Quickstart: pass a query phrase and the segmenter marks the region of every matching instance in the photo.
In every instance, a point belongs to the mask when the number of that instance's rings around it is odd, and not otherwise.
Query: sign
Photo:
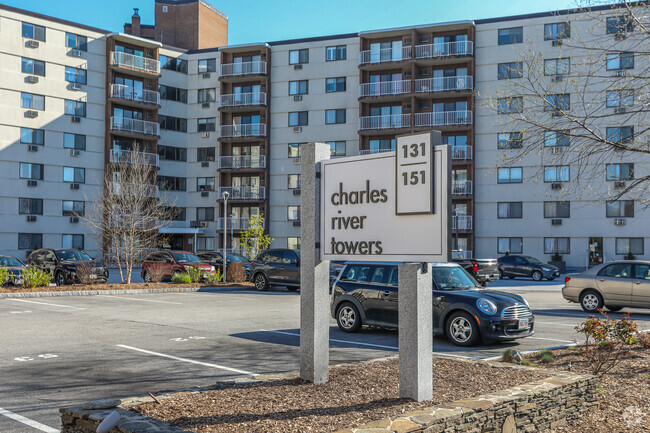
[[[322,260],[390,261],[401,262],[445,262],[449,260],[450,244],[450,154],[448,146],[431,146],[431,133],[429,139],[415,156],[399,157],[393,152],[326,160],[321,162],[320,251]],[[398,143],[410,145],[416,143],[420,146],[424,134],[416,134],[410,137],[404,136]],[[434,133],[433,138],[440,144],[440,133]],[[411,178],[411,172],[416,172],[417,182]],[[404,172],[407,182],[404,186]],[[397,152],[404,151],[398,147]]]

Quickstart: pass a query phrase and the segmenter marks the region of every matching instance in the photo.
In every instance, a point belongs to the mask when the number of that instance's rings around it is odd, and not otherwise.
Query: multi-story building
[[[555,185],[559,182],[586,182],[585,178],[536,181],[558,152],[525,157],[520,167],[502,167],[502,156],[510,152],[501,142],[527,137],[504,129],[501,115],[487,107],[490,99],[508,90],[508,81],[499,72],[503,65],[521,62],[522,44],[504,42],[525,42],[538,49],[545,60],[575,58],[580,55],[546,38],[547,28],[573,21],[576,34],[584,25],[608,38],[601,14],[617,14],[604,7],[589,13],[566,11],[482,20],[472,20],[242,45],[227,45],[228,17],[203,0],[155,0],[155,25],[141,24],[137,10],[120,34],[0,5],[0,69],[4,78],[1,94],[0,175],[0,251],[21,257],[37,246],[78,247],[100,255],[103,246],[74,215],[101,197],[104,179],[120,184],[112,163],[128,160],[134,148],[146,153],[146,161],[160,169],[152,184],[152,194],[164,195],[177,215],[163,230],[162,247],[193,250],[239,249],[239,239],[251,216],[263,214],[265,227],[278,247],[300,248],[300,144],[315,141],[329,143],[334,157],[395,150],[396,135],[436,129],[442,132],[443,142],[452,146],[452,234],[456,255],[486,257],[519,252],[547,259],[560,252],[570,267],[583,267],[589,262],[625,256],[629,251],[644,258],[648,217],[641,203],[619,203],[619,211],[592,197],[569,197]],[[647,162],[621,152],[619,166],[640,178],[647,169]],[[610,128],[629,128],[625,116],[609,117]],[[606,190],[615,187],[614,181],[598,184]],[[638,69],[648,59],[636,58]]]

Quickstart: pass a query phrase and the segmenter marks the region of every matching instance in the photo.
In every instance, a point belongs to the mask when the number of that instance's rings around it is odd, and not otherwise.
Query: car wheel
[[[151,276],[149,272],[145,272],[144,277],[145,278],[143,278],[146,283],[151,283],[152,281],[152,280]]]
[[[587,290],[582,293],[580,297],[580,304],[582,308],[585,312],[595,312],[603,307],[603,300],[601,295],[597,292],[593,290]]]
[[[349,302],[345,302],[338,307],[336,317],[338,326],[341,331],[349,333],[356,332],[360,329],[362,325],[360,313],[355,305]]]
[[[267,277],[262,273],[259,273],[254,276],[254,282],[255,288],[259,291],[264,291],[268,290],[269,286]]]
[[[499,270],[498,273],[499,279],[504,279],[504,275],[503,271]]]
[[[623,307],[617,306],[616,307],[612,306],[604,306],[611,312],[616,312],[620,311]]]
[[[63,272],[60,271],[55,274],[55,282],[57,286],[61,286],[65,285],[66,281],[65,276]]]
[[[476,344],[480,337],[478,327],[472,317],[468,314],[464,312],[455,312],[447,321],[447,325],[446,330],[448,339],[454,344],[460,346],[472,346]]]
[[[534,281],[541,281],[543,277],[542,273],[538,270],[534,270],[536,271],[533,271],[531,276]]]

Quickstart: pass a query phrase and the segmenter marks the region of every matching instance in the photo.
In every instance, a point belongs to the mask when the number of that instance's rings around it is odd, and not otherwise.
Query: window
[[[554,95],[545,95],[545,102],[544,111],[558,111],[563,110],[565,111],[570,109],[570,94],[558,94]]]
[[[215,131],[216,127],[215,126],[215,118],[199,118],[201,119],[197,119],[197,132]]]
[[[523,62],[512,62],[510,63],[502,63],[498,64],[498,79],[508,79],[519,78],[523,77]]]
[[[634,90],[613,90],[611,91],[607,91],[606,96],[606,105],[608,108],[617,107],[631,107],[634,102]]]
[[[214,221],[214,207],[198,207],[196,210],[196,215],[197,221]]]
[[[302,111],[300,112],[292,112],[288,113],[288,126],[303,126],[308,125],[308,111]]]
[[[346,45],[340,45],[336,46],[326,47],[326,61],[346,60]]]
[[[568,38],[570,37],[570,24],[567,22],[562,22],[560,23],[545,24],[544,29],[544,40],[558,40]]]
[[[632,142],[634,138],[634,131],[633,127],[607,127],[606,130],[607,140],[613,143],[622,144],[626,144]]]
[[[522,183],[523,171],[523,167],[507,167],[503,168],[497,168],[497,179],[499,184],[514,183]]]
[[[634,53],[630,52],[623,52],[619,53],[607,54],[606,67],[607,70],[615,70],[634,69]]]
[[[548,59],[544,60],[544,75],[549,76],[553,76],[560,75],[564,76],[569,75],[570,71],[570,58],[558,58],[556,59]]]
[[[19,198],[19,214],[24,214],[43,215],[43,199]]]
[[[505,238],[497,238],[497,253],[502,254],[507,254],[505,253],[514,254],[521,254],[523,251],[523,238],[519,237],[509,237]]]
[[[86,150],[86,135],[73,134],[69,133],[64,133],[64,137],[63,146],[64,148],[80,150]]]
[[[84,234],[62,234],[62,248],[73,249],[77,249],[84,250]]]
[[[63,181],[73,183],[85,183],[85,168],[67,167],[63,167]]]
[[[43,171],[44,167],[42,164],[26,163],[20,163],[19,170],[19,177],[23,179],[43,180]]]
[[[307,49],[303,49],[299,50],[293,50],[289,51],[289,64],[304,64],[309,62],[309,50]]]
[[[395,139],[374,139],[369,141],[369,149],[370,153],[376,153],[391,150],[395,150]]]
[[[498,99],[498,105],[497,110],[499,114],[506,114],[523,113],[523,97],[505,97]]]
[[[87,51],[87,37],[85,36],[70,33],[66,33],[66,47],[83,51]]]
[[[498,45],[502,45],[522,43],[523,41],[523,27],[513,27],[515,28],[498,29]]]
[[[617,200],[606,203],[606,217],[611,218],[619,218],[623,217],[634,218],[634,200]]]
[[[545,147],[569,146],[570,142],[569,131],[564,131],[564,133],[556,131],[548,131],[544,133],[544,143]]]
[[[159,60],[161,64],[161,68],[164,69],[175,71],[186,74],[188,73],[188,64],[187,60],[181,59],[173,58],[163,55],[159,55]]]
[[[23,57],[21,65],[21,72],[27,74],[37,75],[41,76],[45,76],[45,62]]]
[[[288,175],[288,189],[300,189],[300,175],[298,174],[292,174]]]
[[[215,187],[215,178],[213,177],[200,177],[198,178],[197,179],[197,191],[214,191]]]
[[[45,37],[46,32],[45,27],[40,26],[24,22],[22,24],[22,38],[33,39],[40,41],[45,42],[46,38]]]
[[[197,161],[201,162],[202,161],[214,161],[215,159],[215,148],[213,147],[207,147],[203,148],[198,148],[197,151]]]
[[[288,249],[296,250],[300,250],[300,237],[289,237],[287,240],[287,245]]]
[[[289,206],[287,207],[288,213],[288,220],[291,221],[296,221],[300,220],[300,206]]]
[[[178,161],[187,161],[187,149],[179,147],[162,145],[158,145],[157,151],[159,156],[161,160]]]
[[[29,128],[21,128],[20,133],[20,143],[31,144],[44,145],[44,130],[33,129]]]
[[[182,132],[187,132],[187,119],[170,116],[160,115],[159,113],[158,119],[161,129],[166,130]]]
[[[187,103],[187,90],[175,87],[163,85],[159,85],[160,97],[161,100],[166,100],[175,101],[183,103]]]
[[[186,221],[186,207],[165,207],[165,212],[163,213],[163,217],[168,220],[173,221]]]
[[[544,238],[544,254],[570,254],[570,238],[566,237],[559,237],[555,238]]]
[[[522,218],[522,202],[502,202],[497,204],[497,217],[500,219],[518,218]]]
[[[87,84],[87,75],[85,69],[71,67],[65,66],[65,80],[72,83],[83,84]]]
[[[342,124],[346,122],[346,109],[334,109],[332,110],[325,110],[325,124]]]
[[[631,270],[632,265],[625,263],[619,263],[604,267],[596,274],[599,276],[609,277],[616,278],[631,278],[632,275]]]
[[[216,59],[202,59],[198,61],[198,73],[207,73],[216,72]]]
[[[626,255],[630,253],[634,255],[644,255],[644,238],[616,238],[616,255]],[[637,276],[637,278],[643,278],[638,276]],[[638,270],[639,265],[637,265]]]
[[[28,233],[18,233],[18,249],[29,250],[33,250],[42,248],[42,234]]]
[[[290,81],[289,84],[289,95],[301,95],[308,94],[308,80],[302,80],[300,81]]]
[[[85,201],[74,201],[64,200],[62,203],[62,216],[84,216],[85,212]]]
[[[341,92],[346,92],[346,77],[335,77],[333,78],[326,78],[326,93]]]
[[[21,108],[33,109],[34,110],[45,110],[45,96],[22,92],[21,95]]]
[[[346,141],[331,141],[327,142],[324,142],[330,146],[331,153],[331,156],[345,156],[346,154]]]
[[[214,88],[208,88],[206,89],[199,89],[198,91],[197,98],[197,102],[200,103],[211,102],[215,102],[216,100],[216,89]]]
[[[544,166],[544,182],[552,182],[550,183],[559,182],[568,182],[570,179],[570,166]]]
[[[624,181],[634,179],[634,163],[615,163],[613,164],[606,164],[606,181]]]
[[[570,201],[544,201],[544,218],[570,218]]]
[[[300,156],[301,143],[289,143],[288,146],[288,157],[291,158],[299,158]]]
[[[523,132],[519,131],[520,132],[506,132],[498,133],[497,135],[498,149],[517,149],[522,148],[523,144]]]
[[[86,117],[86,102],[82,101],[67,100],[67,98],[64,103],[64,113],[67,115],[83,117]]]
[[[185,178],[169,176],[158,176],[158,185],[161,190],[176,191],[186,191],[186,180]]]
[[[634,20],[629,16],[620,15],[622,16],[608,17],[606,20],[606,34],[623,34],[627,32],[634,32]]]
[[[213,237],[197,237],[197,250],[202,251],[213,251],[215,247],[215,238]]]

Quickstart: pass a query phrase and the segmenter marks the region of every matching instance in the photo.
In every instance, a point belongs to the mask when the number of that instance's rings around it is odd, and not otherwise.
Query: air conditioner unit
[[[75,83],[71,83],[70,88],[70,90],[77,91],[81,91],[82,89],[81,84]]]
[[[211,74],[209,73],[203,73],[202,76],[204,79],[209,79],[211,76]]]
[[[210,165],[211,164],[207,161],[203,161],[202,163],[201,161],[201,167],[209,167]]]
[[[293,128],[293,132],[298,133],[302,132],[302,127],[300,126],[296,126],[294,127]]]
[[[31,152],[36,152],[38,151],[38,147],[40,147],[37,145],[29,145],[28,147],[28,151]]]
[[[299,195],[301,194],[301,190],[299,189],[294,189],[293,191],[293,195]]]
[[[29,118],[34,118],[38,116],[38,111],[33,110],[29,110],[24,114]]]
[[[70,218],[70,223],[78,223],[79,221],[79,217],[75,217],[73,216],[71,217]]]
[[[211,105],[210,102],[206,102],[202,103],[202,108],[210,108]]]
[[[294,66],[294,70],[301,70],[303,69],[303,65],[301,64],[295,64]]]
[[[202,228],[207,228],[209,223],[206,221],[200,221],[199,223],[199,227]]]
[[[300,158],[294,158],[293,160],[293,164],[296,165],[300,165],[301,161]]]
[[[27,215],[26,220],[28,222],[35,222],[37,221],[37,217],[34,215]]]
[[[626,107],[619,107],[615,108],[615,113],[618,114],[623,114],[627,112],[627,111]]]
[[[209,191],[202,191],[201,193],[201,197],[209,197]]]
[[[551,147],[551,153],[554,154],[561,154],[563,152],[563,148],[558,146],[553,146],[555,147]]]
[[[202,131],[202,135],[201,133],[202,138],[209,138],[210,136],[210,132],[204,131],[203,133]]]
[[[295,95],[294,97],[294,101],[301,101],[303,100],[303,96],[301,95]]]
[[[615,40],[622,40],[626,39],[626,36],[625,32],[616,32],[614,36]]]
[[[558,190],[562,189],[562,183],[558,182],[554,182],[551,184],[551,188],[554,190]]]
[[[562,40],[553,40],[552,42],[552,46],[562,46],[563,43]]]
[[[70,185],[70,189],[73,190],[78,190],[79,188],[79,184],[75,183],[71,183]]]
[[[199,228],[201,224],[201,222],[199,221],[190,221],[190,228]]]
[[[554,111],[551,112],[551,117],[561,117],[562,115],[562,113],[558,110]]]
[[[551,221],[551,225],[561,225],[562,223],[562,219],[552,219]]]
[[[295,220],[297,221],[293,221],[293,226],[296,227],[300,227],[301,223],[300,220]]]
[[[618,70],[615,72],[615,76],[623,77],[627,74],[625,70]]]
[[[626,187],[626,183],[622,181],[618,181],[614,182],[614,187],[617,188],[624,188]]]
[[[27,180],[27,186],[30,187],[36,187],[38,183],[36,180]]]
[[[82,151],[75,149],[71,149],[70,152],[70,156],[72,157],[76,157],[80,156],[80,152]]]
[[[558,74],[553,76],[552,75],[551,81],[554,82],[559,82],[563,81],[564,77],[564,75]]]
[[[26,81],[29,83],[34,84],[39,82],[39,78],[38,76],[30,75],[28,77],[27,75]]]
[[[28,41],[27,42],[27,47],[32,48],[38,48],[40,44],[39,43],[38,41],[34,40],[30,40]]]
[[[71,118],[71,122],[74,123],[80,123],[81,119],[81,117],[79,116],[72,116]]]
[[[622,218],[617,218],[614,220],[614,224],[620,226],[625,225],[626,223],[626,219]]]
[[[82,57],[82,51],[77,49],[73,49],[70,51],[70,55],[74,57]]]

